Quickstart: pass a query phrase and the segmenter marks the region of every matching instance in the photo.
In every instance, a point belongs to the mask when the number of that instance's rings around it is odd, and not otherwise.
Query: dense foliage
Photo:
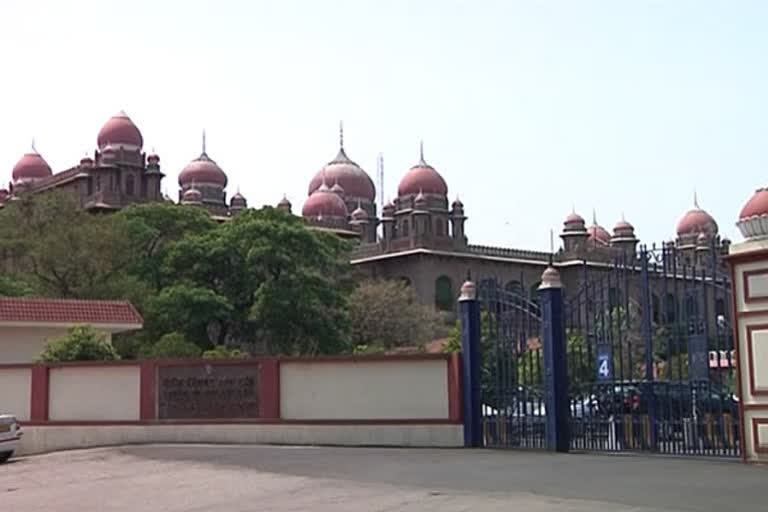
[[[198,355],[236,357],[244,353],[304,355],[352,352],[356,345],[364,344],[384,348],[428,341],[435,317],[413,301],[413,294],[398,284],[375,283],[356,286],[351,277],[348,252],[351,246],[335,235],[307,228],[301,219],[271,207],[247,211],[228,222],[216,224],[202,208],[161,203],[132,206],[110,215],[91,214],[79,209],[70,194],[56,191],[11,202],[0,213],[0,251],[5,271],[0,281],[0,294],[102,299],[122,298],[131,300],[145,318],[144,330],[115,336],[114,345],[123,357],[193,357]],[[378,291],[392,290],[377,298]]]
[[[356,347],[379,347],[386,349],[396,347],[420,345],[439,337],[440,332],[435,330],[441,325],[437,313],[433,307],[419,304],[412,288],[401,281],[370,280],[361,282],[350,295],[349,304],[349,314],[351,326],[350,338]]]
[[[39,362],[89,361],[115,360],[121,358],[105,334],[94,330],[88,326],[78,326],[71,329],[67,335],[58,339],[48,342],[43,352],[39,358]]]

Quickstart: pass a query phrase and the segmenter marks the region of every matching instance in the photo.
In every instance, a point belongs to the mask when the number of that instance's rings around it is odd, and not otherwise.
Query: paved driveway
[[[618,456],[556,455],[510,451],[407,449],[332,448],[241,446],[152,445],[67,452],[28,458],[0,467],[0,503],[3,509],[24,512],[143,511],[314,511],[353,512],[386,511],[572,511],[750,511],[765,510],[768,468],[742,465],[732,462]]]

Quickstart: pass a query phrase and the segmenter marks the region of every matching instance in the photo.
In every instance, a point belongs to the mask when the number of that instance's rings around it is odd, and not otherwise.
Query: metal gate
[[[489,447],[545,448],[547,444],[547,413],[544,396],[554,390],[546,388],[542,327],[548,325],[560,330],[567,356],[569,415],[568,427],[571,451],[637,451],[681,455],[738,456],[740,452],[738,403],[731,320],[731,284],[716,247],[682,251],[670,244],[659,248],[644,248],[609,263],[583,262],[578,285],[567,286],[556,310],[563,311],[563,322],[553,321],[545,307],[545,319],[535,298],[528,297],[523,287],[506,288],[496,279],[481,279],[477,284],[477,301],[479,309],[480,391],[482,443]],[[556,414],[552,413],[549,429],[555,429]]]
[[[738,401],[735,388],[735,365],[730,313],[731,285],[715,247],[682,252],[672,245],[659,248],[641,248],[638,253],[623,257],[602,268],[584,263],[580,287],[565,298],[565,322],[569,383],[571,448],[577,450],[616,451],[640,451],[682,455],[737,456],[739,451]]]
[[[545,414],[542,373],[544,363],[541,351],[541,319],[538,304],[527,297],[522,286],[504,288],[497,279],[484,279],[479,282],[477,297],[480,307],[481,337],[481,384],[482,426],[484,445],[490,447],[543,448],[545,439]]]

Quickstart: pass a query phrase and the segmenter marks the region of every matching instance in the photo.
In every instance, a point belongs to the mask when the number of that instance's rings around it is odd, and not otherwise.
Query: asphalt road
[[[513,451],[241,446],[153,445],[66,452],[17,460],[0,468],[0,505],[15,512],[152,511],[174,512],[295,511],[491,511],[657,511],[767,511],[768,468],[719,461],[642,457],[586,455],[558,455]]]

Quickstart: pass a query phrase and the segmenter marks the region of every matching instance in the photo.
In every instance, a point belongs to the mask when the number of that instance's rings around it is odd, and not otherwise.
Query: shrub
[[[65,336],[48,343],[38,360],[44,362],[91,361],[118,360],[120,357],[106,334],[99,332],[89,326],[76,326]]]

